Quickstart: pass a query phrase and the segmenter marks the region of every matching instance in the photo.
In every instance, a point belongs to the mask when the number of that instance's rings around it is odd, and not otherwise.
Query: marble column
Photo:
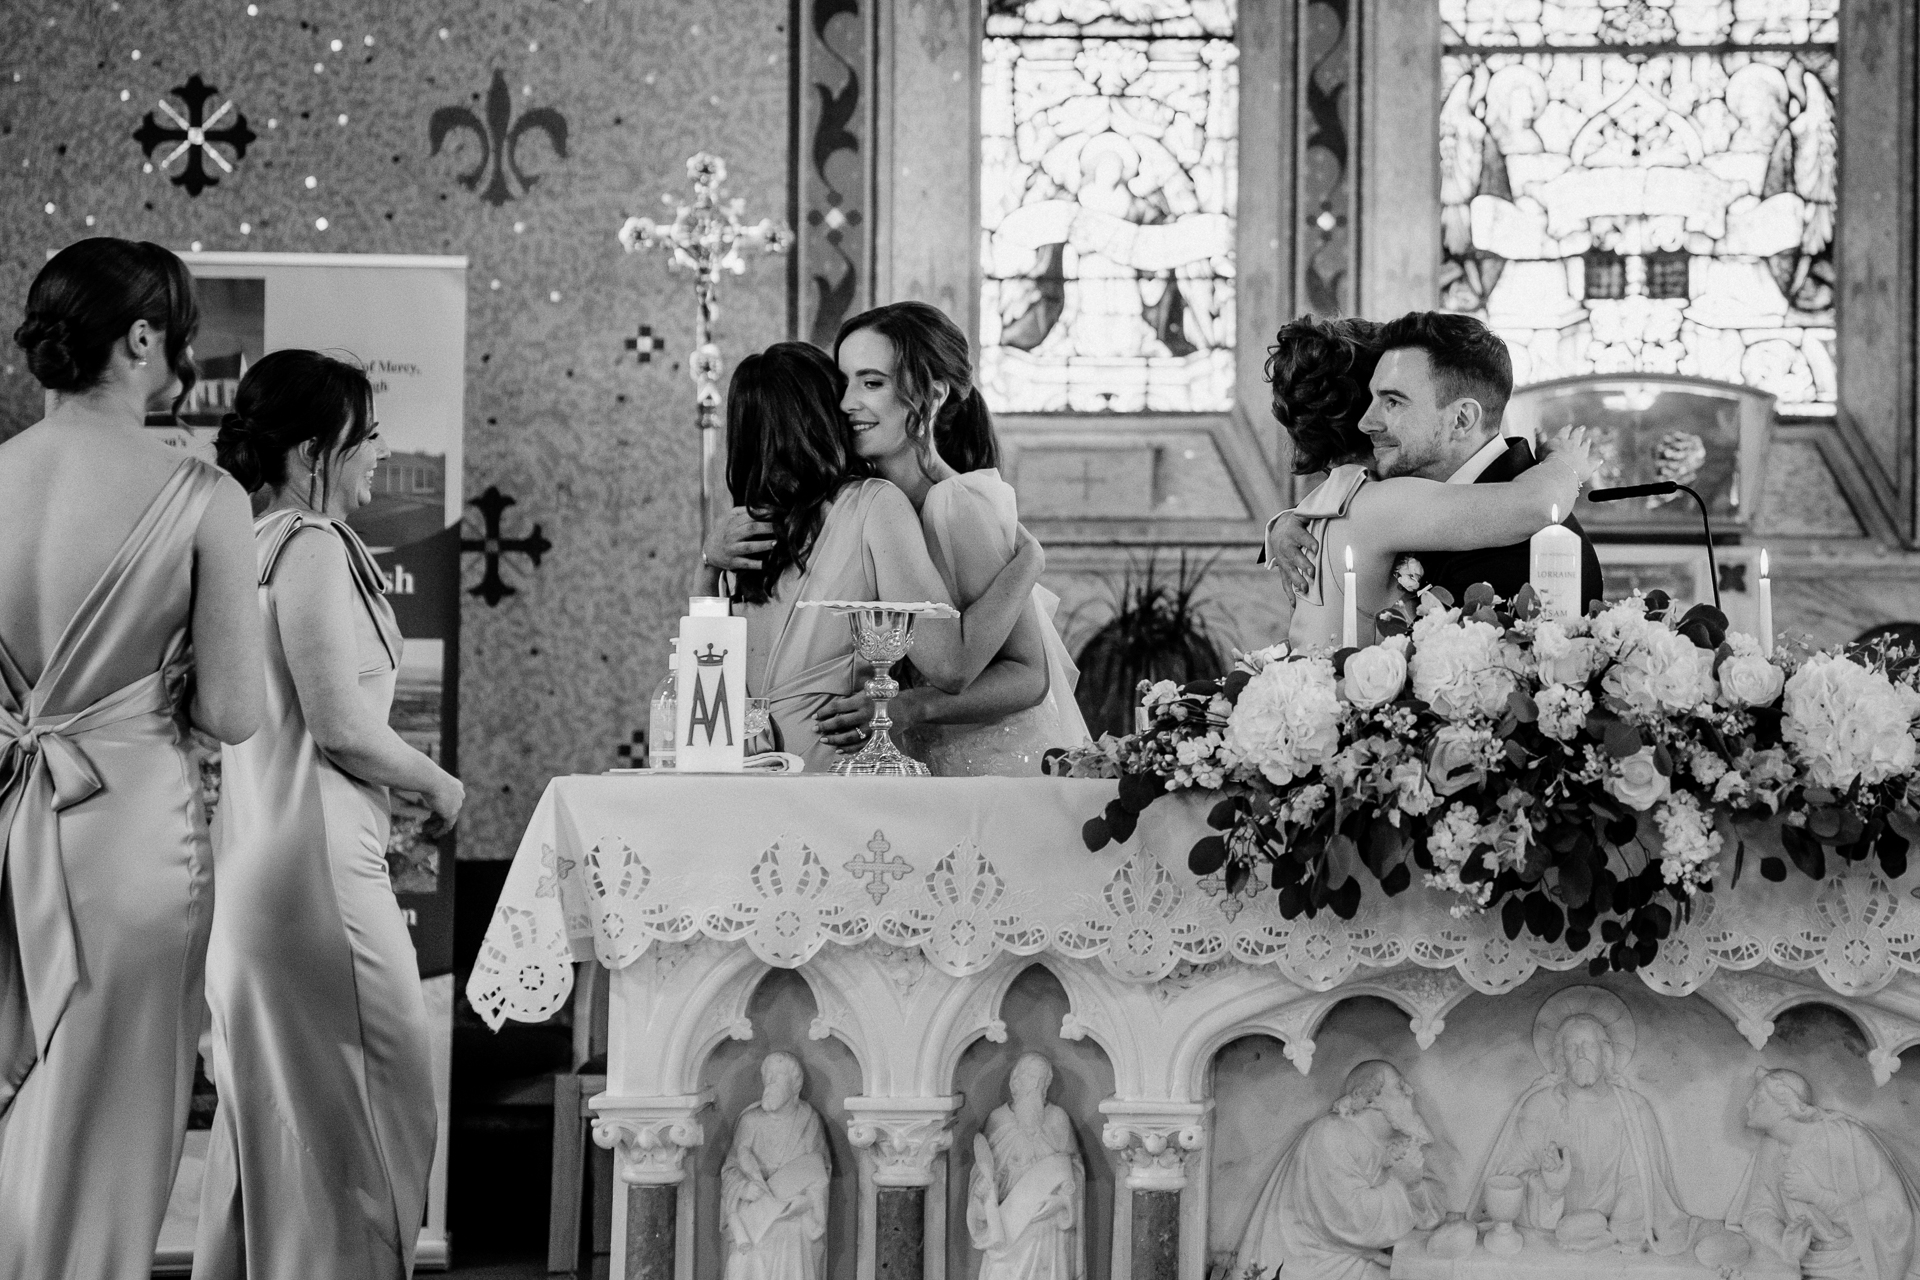
[[[617,1174],[627,1190],[623,1258],[616,1261],[614,1274],[624,1280],[675,1280],[682,1250],[690,1252],[692,1241],[683,1239],[682,1224],[690,1217],[691,1199],[683,1201],[678,1192],[686,1176],[685,1153],[704,1142],[704,1130],[698,1115],[713,1099],[710,1091],[695,1095],[643,1098],[600,1095],[589,1103],[596,1115],[593,1131],[595,1144],[615,1151]]]
[[[1178,1280],[1183,1252],[1204,1251],[1204,1242],[1182,1239],[1183,1193],[1189,1184],[1189,1156],[1205,1147],[1211,1102],[1134,1102],[1110,1099],[1099,1105],[1107,1120],[1101,1137],[1105,1146],[1119,1154],[1124,1165],[1123,1192],[1130,1197],[1130,1280]]]
[[[944,1232],[944,1202],[929,1203],[929,1190],[936,1182],[936,1159],[953,1145],[952,1118],[962,1100],[957,1096],[910,1099],[855,1097],[847,1099],[849,1141],[871,1160],[874,1277],[878,1280],[921,1280],[927,1271],[927,1249],[940,1247]]]

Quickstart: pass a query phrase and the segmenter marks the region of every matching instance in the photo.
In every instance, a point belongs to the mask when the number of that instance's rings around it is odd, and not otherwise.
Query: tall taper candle
[[[1355,648],[1358,644],[1356,576],[1351,545],[1345,548],[1345,571],[1343,577],[1344,606],[1343,613],[1342,648]]]
[[[1763,548],[1761,552],[1758,582],[1758,637],[1763,657],[1769,658],[1773,656],[1774,642],[1774,629],[1768,552]]]
[[[1530,540],[1530,558],[1529,581],[1540,599],[1542,617],[1569,620],[1580,615],[1582,545],[1579,536],[1559,523],[1557,504],[1551,510],[1552,523],[1538,531]]]

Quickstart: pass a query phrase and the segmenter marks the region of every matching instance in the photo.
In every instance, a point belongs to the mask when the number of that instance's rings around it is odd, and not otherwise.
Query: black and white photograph
[[[1920,6],[1876,0],[8,0],[0,58],[0,671],[0,1280],[1920,1280],[1920,114]]]

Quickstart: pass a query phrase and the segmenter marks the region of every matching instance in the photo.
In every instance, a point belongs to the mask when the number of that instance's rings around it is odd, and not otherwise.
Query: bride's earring
[[[148,362],[145,358],[143,358],[136,360],[135,367],[139,368],[143,368],[147,366]]]

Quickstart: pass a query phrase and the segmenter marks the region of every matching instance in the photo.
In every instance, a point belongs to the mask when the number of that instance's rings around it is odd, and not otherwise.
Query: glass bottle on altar
[[[656,687],[650,700],[648,727],[648,768],[656,770],[674,770],[676,760],[676,725],[677,705],[678,637],[672,637],[670,659],[666,676]]]

